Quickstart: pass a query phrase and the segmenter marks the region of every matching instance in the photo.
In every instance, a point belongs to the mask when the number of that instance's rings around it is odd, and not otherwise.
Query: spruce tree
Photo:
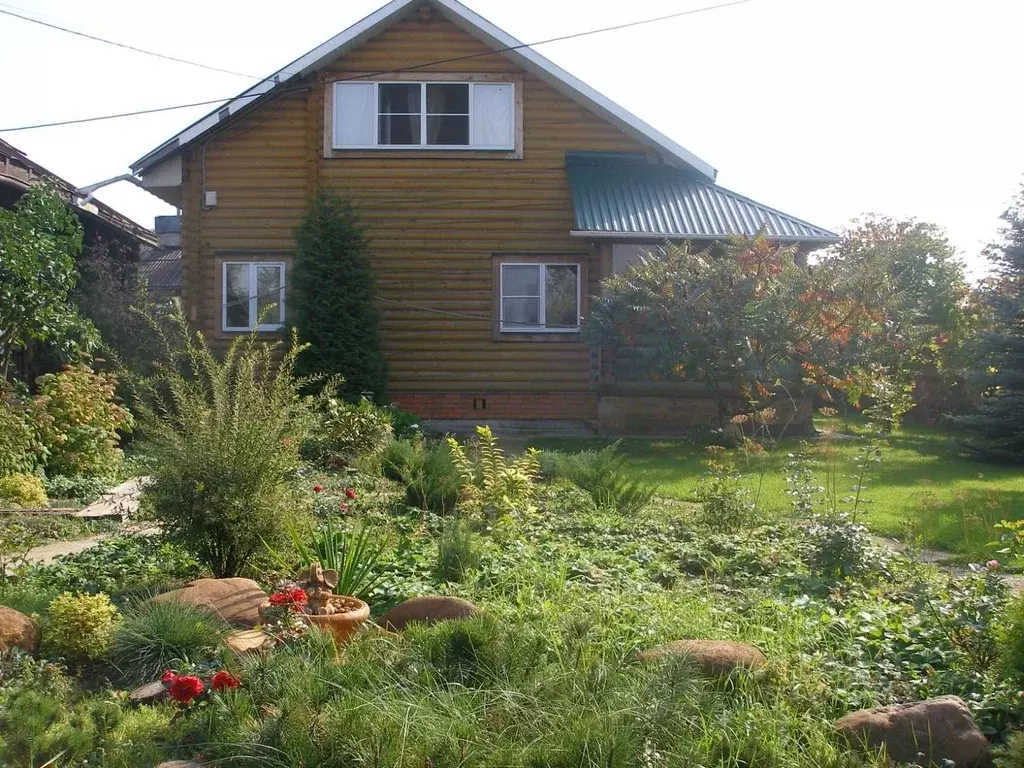
[[[981,359],[983,370],[976,375],[984,387],[983,397],[973,413],[954,419],[955,423],[972,433],[967,448],[978,457],[994,461],[1024,463],[1024,186],[1009,209],[1002,216],[1004,223],[1001,242],[990,245],[985,254],[993,266],[994,278],[984,297],[992,318],[992,330],[984,335]]]
[[[352,203],[332,192],[324,191],[313,198],[305,215],[295,233],[296,251],[290,279],[289,315],[301,341],[311,344],[298,358],[296,368],[301,375],[344,376],[343,394],[352,400],[367,392],[379,403],[386,403],[386,369],[381,350],[379,331],[379,313],[375,303],[375,279],[370,260],[368,238]]]

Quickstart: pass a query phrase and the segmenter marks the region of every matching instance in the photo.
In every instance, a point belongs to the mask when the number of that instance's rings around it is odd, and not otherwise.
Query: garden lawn
[[[975,559],[991,556],[994,548],[986,546],[1000,536],[993,526],[1002,519],[1024,519],[1024,472],[1020,468],[985,464],[968,460],[958,453],[954,437],[948,432],[922,427],[907,427],[881,441],[882,462],[872,465],[858,519],[878,534],[917,541],[924,546]],[[630,438],[621,441],[621,451],[660,488],[661,495],[693,502],[709,456],[703,444],[689,439],[652,439]],[[743,482],[757,497],[762,508],[782,513],[790,509],[784,470],[789,454],[802,448],[803,438],[784,438],[778,447],[760,455],[745,455],[741,450],[727,452],[743,476]],[[852,493],[858,450],[863,444],[865,431],[859,424],[829,420],[817,426],[859,436],[855,439],[839,437],[806,441],[820,486],[833,481],[841,494]],[[575,451],[603,447],[613,440],[600,438],[542,438],[531,442],[540,449]]]

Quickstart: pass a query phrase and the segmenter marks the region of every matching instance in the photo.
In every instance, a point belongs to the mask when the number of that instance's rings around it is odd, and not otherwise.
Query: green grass
[[[879,534],[918,541],[925,546],[976,558],[992,553],[986,545],[999,536],[992,526],[1001,519],[1024,519],[1024,472],[1019,468],[973,462],[958,454],[955,438],[947,432],[929,428],[909,426],[882,441],[882,464],[874,465],[864,495],[868,501],[858,519]],[[692,502],[709,457],[703,445],[687,439],[638,439],[623,439],[621,449],[635,466],[660,485],[660,494]],[[729,452],[763,509],[782,513],[790,508],[783,469],[789,453],[799,449],[802,438],[785,438],[778,447],[763,455],[747,456],[737,450]],[[819,484],[826,484],[830,467],[841,495],[849,492],[854,483],[856,453],[862,440],[818,440],[809,441]],[[547,438],[534,441],[537,448],[575,451],[604,446],[612,440]],[[856,423],[823,420],[818,426],[864,436],[864,430]]]

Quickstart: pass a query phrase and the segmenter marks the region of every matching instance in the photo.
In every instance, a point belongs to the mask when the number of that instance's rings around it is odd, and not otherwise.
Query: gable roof
[[[487,44],[568,97],[592,110],[637,140],[662,154],[667,159],[710,181],[716,179],[716,169],[665,135],[468,8],[455,0],[393,0],[378,10],[243,92],[223,106],[213,111],[132,164],[133,172],[143,174],[157,163],[195,141],[238,113],[260,102],[262,98],[294,80],[305,77],[377,35],[395,22],[422,5],[429,4],[457,26]],[[419,66],[426,66],[431,62],[422,62]]]
[[[566,160],[576,225],[575,236],[624,239],[724,239],[736,235],[753,236],[763,230],[766,236],[779,241],[824,244],[838,242],[840,238],[833,232],[816,226],[667,165],[652,163],[639,154],[568,152]]]

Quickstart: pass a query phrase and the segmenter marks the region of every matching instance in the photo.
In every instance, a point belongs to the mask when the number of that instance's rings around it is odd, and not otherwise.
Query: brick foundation
[[[587,392],[553,393],[491,392],[414,392],[391,392],[391,401],[426,420],[565,420],[594,421],[597,413],[597,398],[595,394]]]

